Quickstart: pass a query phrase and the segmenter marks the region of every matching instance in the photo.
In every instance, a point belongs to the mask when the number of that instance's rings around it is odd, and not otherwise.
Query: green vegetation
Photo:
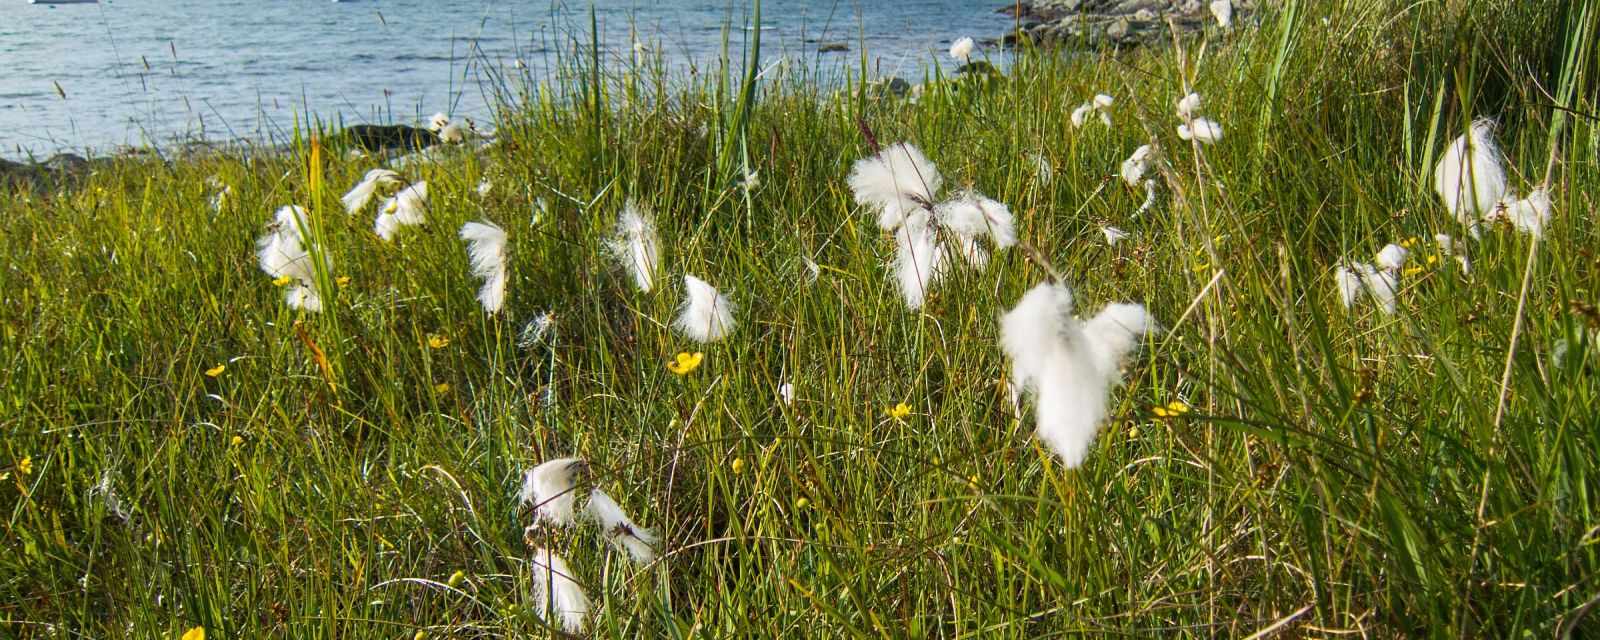
[[[1600,592],[1600,346],[1600,261],[1593,209],[1600,183],[1594,2],[1284,2],[1234,30],[1166,49],[1082,56],[1025,52],[1003,78],[931,81],[916,101],[818,89],[800,69],[774,68],[745,96],[740,52],[692,81],[670,81],[656,64],[597,67],[586,34],[574,34],[562,74],[537,90],[512,74],[495,88],[520,99],[486,153],[457,152],[403,173],[431,185],[429,221],[385,245],[337,200],[373,163],[301,140],[285,156],[120,162],[58,192],[17,191],[0,198],[0,377],[0,636],[173,638],[199,624],[214,638],[540,637],[516,484],[522,469],[563,454],[588,458],[604,488],[668,542],[658,563],[637,568],[589,527],[543,541],[568,559],[594,602],[593,637],[1037,637],[1075,635],[1242,637],[1274,627],[1298,635],[1545,637],[1600,624],[1585,608]],[[862,122],[880,142],[915,141],[955,185],[972,185],[1013,207],[1021,236],[1071,279],[1085,312],[1111,301],[1143,301],[1169,329],[1128,363],[1127,380],[1084,467],[1069,471],[1032,439],[1033,416],[1012,416],[995,319],[1047,273],[1017,250],[948,278],[920,313],[907,312],[884,265],[893,246],[845,187],[850,162],[869,153]],[[1515,190],[1552,180],[1556,216],[1542,244],[1500,227],[1471,244],[1472,274],[1426,260],[1434,232],[1464,235],[1427,183],[1438,154],[1477,115],[1498,117]],[[252,244],[279,205],[308,207],[313,237],[334,260],[324,314],[293,312],[256,264]],[[1406,238],[1421,237],[1394,316],[1339,306],[1332,267]],[[657,290],[640,295],[602,246],[627,197],[656,209],[665,252]],[[738,303],[739,330],[726,342],[698,348],[667,329],[687,272],[709,279]],[[483,314],[457,228],[486,217],[508,229],[513,276],[504,313]],[[1153,137],[1164,147],[1163,187],[1155,209],[1131,219],[1144,195],[1111,176],[1122,159]],[[1227,137],[1203,148],[1177,140],[1173,110],[1188,75]],[[1116,126],[1070,127],[1068,112],[1097,92],[1117,96]],[[520,348],[522,326],[544,310],[557,316],[555,339]],[[664,366],[680,351],[705,351],[701,367],[681,377]],[[1098,225],[1126,228],[1133,237],[1107,248]],[[1181,399],[1194,411],[1165,419],[1151,409]],[[1039,181],[1030,154],[1048,157],[1055,179]],[[233,191],[213,213],[213,175]],[[775,399],[781,382],[795,385],[792,407]],[[823,265],[808,285],[805,256]],[[747,162],[760,186],[740,186]]]

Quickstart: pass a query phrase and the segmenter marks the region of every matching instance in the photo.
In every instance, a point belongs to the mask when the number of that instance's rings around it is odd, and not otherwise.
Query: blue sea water
[[[648,46],[671,69],[703,68],[720,55],[725,29],[736,56],[751,27],[749,2],[695,0],[560,2],[476,0],[108,0],[93,4],[33,5],[24,0],[0,0],[0,158],[72,150],[102,153],[121,145],[166,145],[177,139],[278,140],[309,112],[328,122],[416,122],[435,112],[493,120],[484,81],[503,70],[519,75],[518,60],[534,82],[550,74],[558,51],[570,50],[574,39],[587,41],[591,5],[598,22],[605,57],[613,66],[631,64],[636,40]],[[762,6],[762,60],[786,59],[829,77],[859,66],[864,42],[873,74],[917,78],[932,65],[952,66],[942,52],[958,37],[986,38],[1003,34],[1012,19],[995,11],[1004,0],[767,0]],[[849,53],[818,53],[818,42],[849,42]]]

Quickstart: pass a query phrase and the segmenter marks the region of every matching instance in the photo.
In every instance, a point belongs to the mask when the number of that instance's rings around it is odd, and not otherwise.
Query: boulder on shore
[[[1208,0],[1022,0],[998,11],[1018,17],[1020,23],[1017,32],[1004,38],[1005,45],[1014,46],[1023,42],[1044,46],[1088,49],[1128,47],[1163,41],[1170,37],[1167,26],[1169,21],[1179,30],[1185,32],[1222,28]],[[1231,0],[1232,18],[1236,23],[1254,12],[1258,0]]]

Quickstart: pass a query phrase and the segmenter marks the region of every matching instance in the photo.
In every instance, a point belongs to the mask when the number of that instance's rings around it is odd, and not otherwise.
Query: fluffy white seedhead
[[[795,399],[795,389],[792,383],[785,382],[778,385],[776,392],[777,397],[783,405],[792,405]]]
[[[1136,217],[1143,214],[1152,208],[1156,202],[1157,196],[1156,181],[1153,179],[1147,179],[1142,182],[1146,195],[1145,199],[1132,216]]]
[[[1202,103],[1202,96],[1196,92],[1191,92],[1177,102],[1177,115],[1180,120],[1188,121],[1193,119],[1198,116]]]
[[[1451,236],[1447,234],[1435,234],[1435,242],[1441,254],[1454,257],[1460,267],[1463,274],[1471,274],[1471,261],[1466,252],[1465,247],[1460,244]]]
[[[1080,128],[1087,122],[1087,118],[1095,111],[1093,102],[1086,102],[1073,110],[1070,117],[1073,128]]]
[[[458,122],[451,122],[437,131],[438,135],[441,142],[448,144],[460,144],[465,142],[472,133],[472,130],[465,124]]]
[[[652,291],[655,272],[660,263],[660,242],[656,231],[653,212],[629,199],[619,215],[614,235],[607,242],[607,247],[614,258],[620,261],[632,277],[637,288],[642,292]]]
[[[524,473],[518,497],[519,504],[531,507],[535,514],[535,522],[559,526],[570,526],[575,520],[574,506],[577,484],[587,469],[587,464],[581,459],[571,457],[554,459],[543,463]]]
[[[1550,219],[1552,210],[1551,200],[1547,188],[1541,187],[1531,192],[1526,198],[1516,199],[1509,195],[1506,200],[1489,218],[1494,219],[1503,218],[1510,221],[1516,229],[1537,239],[1542,239],[1544,230]]]
[[[946,261],[945,248],[938,240],[936,232],[928,225],[925,212],[918,212],[895,232],[896,252],[893,264],[897,283],[908,308],[912,310],[920,309],[925,300],[926,294],[944,274]]]
[[[879,154],[859,160],[854,165],[848,180],[857,204],[878,209],[878,224],[885,230],[893,230],[904,222],[906,217],[934,201],[934,195],[942,185],[942,177],[934,165],[914,146],[908,143],[897,143],[882,150]]]
[[[1100,119],[1105,126],[1112,126],[1112,111],[1115,101],[1113,97],[1105,94],[1097,94],[1092,101],[1094,108],[1098,113]]]
[[[712,285],[692,275],[684,275],[685,298],[673,325],[682,335],[698,342],[707,343],[719,341],[731,333],[735,327],[733,305]]]
[[[313,258],[306,245],[303,234],[308,225],[305,209],[291,205],[279,209],[264,235],[257,239],[256,251],[260,268],[268,275],[274,278],[289,278],[290,282],[285,291],[285,303],[292,308],[315,312],[322,311],[322,302],[315,284],[315,267]],[[324,271],[332,271],[331,257],[324,252],[322,256]]]
[[[590,604],[588,599],[567,563],[548,549],[542,547],[535,550],[533,555],[531,580],[533,588],[534,609],[541,619],[552,624],[559,623],[563,630],[570,634],[579,634],[583,632]]]
[[[986,236],[999,248],[1008,248],[1017,242],[1013,216],[1006,205],[970,189],[935,207],[935,215],[940,226],[960,237],[970,239]]]
[[[1480,118],[1472,123],[1468,132],[1454,140],[1444,152],[1434,170],[1434,185],[1447,209],[1476,236],[1478,221],[1490,214],[1506,194],[1507,183],[1501,153],[1494,139],[1496,124],[1492,119]]]
[[[1123,161],[1120,167],[1120,174],[1122,178],[1129,187],[1137,187],[1157,155],[1154,146],[1147,144],[1139,147],[1127,159]]]
[[[1178,125],[1178,136],[1184,140],[1196,140],[1204,144],[1213,144],[1221,140],[1223,136],[1222,126],[1214,121],[1203,118],[1197,118],[1187,123]]]
[[[467,242],[472,275],[484,281],[477,297],[485,311],[491,314],[497,313],[503,307],[507,282],[506,248],[507,234],[503,229],[490,222],[465,222],[459,233],[460,238]]]
[[[1348,265],[1340,265],[1335,268],[1334,275],[1341,302],[1345,309],[1351,309],[1360,298],[1364,290],[1363,280],[1360,272]]]
[[[1001,320],[1001,346],[1010,359],[1016,386],[1035,397],[1039,437],[1072,469],[1080,465],[1106,414],[1108,394],[1120,381],[1121,360],[1136,347],[1142,337],[1159,329],[1142,304],[1112,304],[1084,324],[1072,316],[1072,292],[1063,285],[1044,283],[1029,291]]]
[[[1387,315],[1395,313],[1397,306],[1396,297],[1399,275],[1397,271],[1385,269],[1376,269],[1370,265],[1361,264],[1357,266],[1366,290],[1372,297],[1382,311]]]
[[[968,62],[976,46],[975,41],[970,37],[962,37],[954,42],[949,50],[950,57],[961,62]]]
[[[1130,237],[1127,232],[1119,228],[1112,226],[1106,226],[1101,229],[1108,246],[1114,246],[1120,241]]]
[[[651,530],[641,527],[628,517],[619,504],[606,493],[598,489],[593,489],[585,508],[585,514],[598,524],[609,541],[627,552],[636,564],[646,564],[654,560],[658,538]]]
[[[1376,266],[1382,270],[1399,271],[1403,267],[1410,254],[1409,250],[1397,244],[1389,244],[1382,248],[1375,258]]]
[[[379,168],[370,170],[366,173],[362,180],[341,198],[347,213],[352,214],[358,213],[368,205],[379,190],[386,187],[400,186],[403,182],[399,174],[391,170]]]
[[[450,124],[450,120],[447,115],[441,112],[433,114],[429,120],[429,130],[437,134]]]
[[[1209,9],[1221,27],[1226,29],[1232,27],[1234,8],[1231,0],[1212,0],[1209,4]]]
[[[385,199],[374,222],[374,230],[384,241],[392,241],[401,227],[423,224],[426,220],[426,212],[428,204],[428,187],[426,182],[417,182],[401,190],[393,196]]]

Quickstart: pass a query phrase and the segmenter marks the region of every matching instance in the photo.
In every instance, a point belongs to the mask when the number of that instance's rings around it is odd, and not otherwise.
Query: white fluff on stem
[[[1463,247],[1450,235],[1441,233],[1434,236],[1439,252],[1447,256],[1453,256],[1459,265],[1463,274],[1471,274],[1471,262]]]
[[[575,522],[574,502],[577,483],[588,466],[582,459],[569,457],[549,460],[524,473],[518,497],[519,504],[534,508],[536,523],[542,522],[558,526],[569,526]]]
[[[507,281],[506,252],[507,234],[502,228],[489,222],[465,222],[459,233],[460,238],[467,242],[472,275],[484,281],[477,297],[485,311],[491,314],[497,313],[503,306]]]
[[[1152,179],[1143,180],[1143,184],[1146,195],[1145,199],[1132,216],[1137,217],[1143,214],[1153,207],[1157,199],[1156,190],[1156,181]]]
[[[570,634],[578,634],[583,632],[590,604],[588,599],[567,563],[548,549],[541,547],[534,551],[532,562],[533,570],[531,578],[535,611],[541,619],[551,624],[559,623],[563,630]]]
[[[859,160],[854,165],[848,180],[857,204],[878,209],[878,225],[886,231],[895,229],[902,224],[907,216],[931,204],[942,183],[942,177],[934,165],[913,145],[903,142],[889,146],[876,155]]]
[[[1086,102],[1073,110],[1070,117],[1071,122],[1074,128],[1081,128],[1087,121],[1088,116],[1096,110],[1092,102]]]
[[[1221,27],[1225,29],[1232,27],[1234,8],[1231,0],[1212,0],[1209,4],[1209,9]]]
[[[1202,98],[1200,94],[1196,92],[1191,92],[1177,102],[1177,115],[1181,120],[1188,121],[1193,119],[1197,116],[1202,105]]]
[[[1389,244],[1382,248],[1376,257],[1375,262],[1376,266],[1381,269],[1395,271],[1402,269],[1411,252],[1398,244]]]
[[[274,278],[288,278],[292,281],[285,293],[285,303],[291,308],[314,312],[322,311],[322,301],[315,283],[315,267],[313,259],[305,243],[303,233],[308,223],[304,209],[298,206],[290,205],[279,209],[264,235],[257,240],[256,246],[259,266],[266,273]],[[332,268],[331,257],[324,252],[322,256],[323,270],[328,273]]]
[[[1120,175],[1129,187],[1137,187],[1142,180],[1151,163],[1155,157],[1155,148],[1147,144],[1139,147],[1127,159],[1123,161],[1120,167]]]
[[[1479,221],[1490,214],[1506,194],[1507,183],[1501,153],[1494,139],[1496,124],[1492,119],[1480,118],[1471,124],[1467,133],[1455,139],[1444,152],[1434,170],[1434,186],[1449,211],[1477,238]]]
[[[968,62],[976,46],[975,41],[970,37],[962,37],[954,42],[949,50],[950,57],[964,63]]]
[[[1203,144],[1213,144],[1221,140],[1223,136],[1223,131],[1221,125],[1212,120],[1201,118],[1196,118],[1187,123],[1179,125],[1177,131],[1180,138],[1186,141],[1191,140],[1196,140]]]
[[[927,292],[943,274],[946,259],[944,246],[938,242],[936,232],[929,225],[926,212],[919,212],[906,220],[908,221],[895,232],[896,250],[894,266],[897,283],[908,308],[914,310],[921,308]]]
[[[392,241],[395,235],[401,227],[423,224],[426,220],[425,212],[427,207],[428,187],[426,182],[418,182],[407,187],[385,200],[380,208],[380,213],[374,221],[374,230],[384,241]]]
[[[692,275],[684,275],[685,298],[673,325],[684,336],[701,343],[717,342],[730,334],[735,328],[733,305],[712,285]]]
[[[1399,275],[1396,270],[1378,269],[1366,264],[1358,264],[1356,267],[1361,276],[1367,292],[1371,294],[1381,310],[1387,315],[1395,313],[1397,306],[1396,297]]]
[[[1112,226],[1106,226],[1101,229],[1105,237],[1106,243],[1110,246],[1114,246],[1120,241],[1130,237],[1127,232],[1119,228]]]
[[[1092,101],[1094,108],[1098,113],[1100,119],[1105,126],[1112,126],[1112,110],[1115,101],[1113,97],[1105,94],[1097,94]]]
[[[1348,265],[1341,265],[1335,268],[1334,276],[1342,305],[1346,309],[1351,309],[1360,298],[1364,289],[1361,272]]]
[[[370,170],[364,175],[363,179],[340,199],[349,215],[357,213],[368,205],[379,190],[384,187],[398,186],[403,183],[400,175],[392,170],[379,168]]]
[[[987,235],[997,247],[1004,249],[1013,246],[1017,240],[1014,225],[1014,217],[1006,205],[970,189],[935,207],[935,215],[939,225],[946,230],[966,239],[973,239]]]
[[[646,564],[654,560],[657,537],[652,531],[641,527],[628,517],[619,504],[607,494],[599,489],[593,489],[585,508],[585,513],[599,525],[607,539],[627,552],[636,564]]]
[[[1543,186],[1532,191],[1526,198],[1516,199],[1510,195],[1488,218],[1509,220],[1516,229],[1537,239],[1542,239],[1544,230],[1551,217],[1552,206],[1548,190]]]
[[[642,292],[649,292],[653,288],[655,272],[659,265],[660,244],[654,222],[654,215],[648,208],[642,207],[629,199],[619,215],[614,236],[607,240],[607,247],[615,258],[621,261],[632,277],[637,288]]]
[[[1001,320],[1001,346],[1010,359],[1017,386],[1034,396],[1039,436],[1071,469],[1080,466],[1105,416],[1110,389],[1121,382],[1121,360],[1136,347],[1141,336],[1160,330],[1141,304],[1111,304],[1086,323],[1073,317],[1073,297],[1065,285],[1043,283],[1030,290]]]

